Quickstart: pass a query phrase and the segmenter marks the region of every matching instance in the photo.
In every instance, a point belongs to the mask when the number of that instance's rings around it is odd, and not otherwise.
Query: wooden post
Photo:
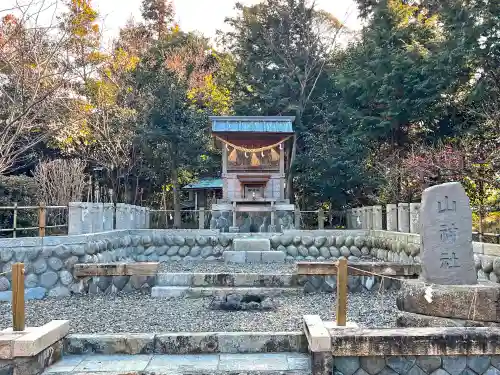
[[[13,238],[16,238],[17,236],[16,229],[17,231],[17,219],[18,211],[17,206],[18,206],[17,202],[15,203],[14,204],[13,222]]]
[[[319,230],[323,230],[324,228],[325,218],[324,211],[321,207],[318,211],[318,228]]]
[[[46,221],[46,208],[45,203],[40,203],[39,208],[39,237],[45,237]]]
[[[13,331],[25,331],[25,312],[24,279],[24,263],[15,263],[12,267],[12,303],[13,325]]]
[[[337,305],[336,318],[337,326],[346,326],[347,304],[347,280],[348,276],[347,261],[346,259],[340,259],[337,263],[338,270],[337,271]]]

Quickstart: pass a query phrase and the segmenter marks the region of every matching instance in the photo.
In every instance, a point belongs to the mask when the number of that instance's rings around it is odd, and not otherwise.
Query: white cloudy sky
[[[233,8],[237,0],[174,0],[176,12],[176,17],[182,28],[188,31],[197,30],[208,36],[214,36],[217,29],[224,29],[224,18],[230,15],[234,14]],[[141,0],[93,0],[93,4],[99,11],[103,19],[105,29],[109,38],[115,35],[119,27],[124,24],[131,15],[139,19],[139,11]],[[318,7],[330,12],[345,23],[349,28],[358,28],[358,23],[356,15],[356,8],[353,0],[316,0]],[[45,4],[51,4],[58,0],[0,0],[0,16],[3,9],[7,9],[18,3],[23,3],[45,1]],[[240,0],[240,2],[247,4],[254,4],[260,0]],[[47,11],[46,18],[50,18]]]

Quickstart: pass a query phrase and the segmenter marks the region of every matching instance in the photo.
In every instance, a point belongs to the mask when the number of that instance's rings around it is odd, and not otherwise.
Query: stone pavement
[[[298,353],[256,353],[254,354],[213,354],[191,355],[77,355],[67,356],[46,370],[43,375],[88,375],[92,374],[101,375],[126,375],[147,374],[164,375],[197,374],[218,374],[229,373],[234,374],[239,372],[250,373],[278,374],[285,373],[306,375],[311,373],[310,355]]]

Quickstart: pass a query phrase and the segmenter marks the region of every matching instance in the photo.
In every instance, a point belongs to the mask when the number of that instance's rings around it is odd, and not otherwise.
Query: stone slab
[[[430,285],[421,281],[409,280],[401,285],[401,292],[397,299],[397,305],[400,310],[408,312],[431,316],[458,319],[496,322],[500,322],[500,284],[490,283],[467,285]]]
[[[500,327],[500,323],[476,321],[470,320],[454,319],[431,316],[400,311],[395,322],[398,327]]]
[[[456,182],[451,182],[430,187],[424,190],[420,210],[420,220],[422,279],[430,283],[450,285],[465,284],[463,285],[477,284],[477,276],[474,264],[472,242],[472,216],[469,199],[460,183]]]
[[[284,263],[285,261],[285,253],[281,251],[265,251],[261,252],[261,259],[262,263]],[[246,254],[250,254],[250,252]]]
[[[398,356],[416,355],[421,356],[429,355],[436,356],[443,355],[452,356],[475,355],[500,355],[500,328],[490,327],[431,327],[429,328],[396,328],[368,329],[364,328],[352,329],[347,328],[342,330],[334,329],[329,330],[332,342],[332,348],[331,353],[335,356]]]
[[[64,352],[73,355],[92,354],[150,354],[154,353],[156,334],[140,333],[123,333],[121,334],[71,334],[65,337],[64,342]]]
[[[309,348],[312,352],[316,352],[327,351],[331,350],[331,341],[330,336],[321,319],[320,315],[303,315],[303,329],[308,340]]]
[[[242,251],[224,251],[223,256],[224,262],[227,263],[243,264],[246,263],[246,252]]]
[[[157,273],[159,262],[136,262],[132,263],[117,263],[77,264],[74,265],[74,277],[99,276],[131,276],[135,275],[144,276],[153,276]]]
[[[270,251],[271,249],[270,240],[265,238],[235,238],[233,241],[233,251]]]
[[[348,262],[348,266],[351,266],[357,269],[348,268],[348,275],[369,275],[373,273],[380,275],[391,276],[412,276],[417,277],[420,273],[420,264],[403,264],[392,262],[358,262],[354,263]],[[337,262],[332,262],[301,261],[297,263],[297,275],[337,275]]]
[[[56,342],[60,340],[69,333],[69,320],[54,320],[41,327],[37,327],[28,333],[19,337],[15,340],[12,353],[13,357],[32,357],[46,349]]]

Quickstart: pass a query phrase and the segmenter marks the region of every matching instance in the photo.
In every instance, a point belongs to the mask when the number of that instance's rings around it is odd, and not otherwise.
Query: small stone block
[[[16,339],[14,343],[13,354],[14,357],[32,357],[44,350],[67,335],[69,331],[69,320],[54,320],[41,327],[38,327],[31,332]]]
[[[190,288],[188,287],[165,286],[164,287],[160,286],[156,286],[151,289],[151,296],[154,298],[177,298],[184,297],[188,292]]]
[[[262,258],[263,252],[257,251],[251,251],[247,252],[243,252],[245,253],[246,260],[246,263],[261,263],[263,259]],[[238,252],[238,254],[241,254],[241,252]]]
[[[285,262],[285,258],[286,256],[284,252],[278,251],[263,251],[262,254],[262,263],[283,263]]]
[[[270,240],[263,238],[238,238],[233,240],[233,247],[234,251],[270,251],[271,249]]]
[[[331,340],[330,336],[321,319],[319,315],[303,315],[303,325],[305,333],[309,343],[309,347],[312,352],[316,352],[331,351]]]
[[[246,262],[246,252],[230,251],[225,251],[223,254],[224,262],[227,263],[233,263],[242,264]]]

